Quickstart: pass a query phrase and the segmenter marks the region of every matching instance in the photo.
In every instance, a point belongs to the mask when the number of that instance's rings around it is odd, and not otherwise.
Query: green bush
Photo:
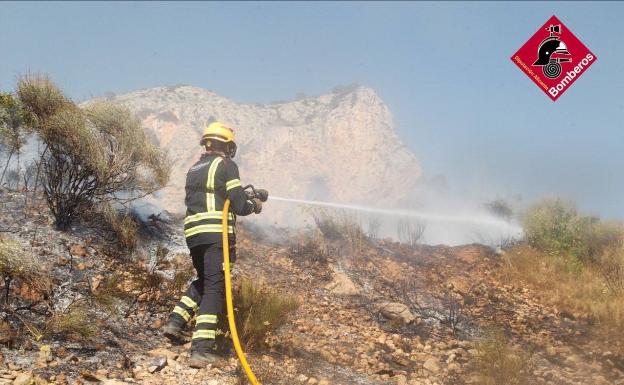
[[[513,217],[513,210],[508,202],[500,198],[486,203],[485,206],[486,209],[493,214],[504,219],[509,220]]]
[[[561,201],[560,199],[545,199],[531,206],[527,211],[524,218],[524,229],[527,240],[532,247],[552,255],[558,255],[570,252],[574,245],[574,240],[575,234],[573,230],[574,224],[578,217],[575,207],[570,203]]]
[[[287,322],[287,316],[298,307],[298,302],[291,297],[279,294],[262,284],[258,284],[249,279],[242,279],[239,285],[235,286],[233,292],[236,313],[235,315],[237,326],[241,340],[248,350],[259,349],[270,345],[269,337],[278,329]]]
[[[2,183],[11,161],[15,154],[17,158],[17,169],[12,171],[16,174],[15,180],[17,189],[20,178],[20,155],[23,151],[32,123],[32,115],[25,109],[20,100],[15,98],[12,94],[6,93],[0,93],[0,152],[8,154],[0,177],[0,183]]]
[[[577,210],[574,204],[557,199],[545,199],[535,204],[528,209],[524,218],[524,230],[528,243],[536,249],[550,255],[571,256],[578,262],[587,263],[597,262],[603,253],[621,239],[624,233],[622,225],[602,222],[598,217],[582,215]]]

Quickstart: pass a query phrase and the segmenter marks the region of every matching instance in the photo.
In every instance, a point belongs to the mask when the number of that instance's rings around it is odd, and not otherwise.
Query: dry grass
[[[546,199],[530,207],[524,219],[525,232],[530,246],[518,246],[511,249],[504,258],[503,278],[521,284],[528,284],[546,301],[577,318],[583,318],[587,321],[596,337],[601,338],[614,350],[624,354],[624,274],[624,223],[602,222],[598,217],[584,215],[578,212],[573,204],[564,202],[558,199]]]
[[[135,290],[142,294],[145,293],[152,295],[160,291],[161,287],[163,289],[164,277],[156,271],[152,269],[148,269],[148,271],[142,272],[137,272],[132,276],[133,288]]]
[[[20,245],[18,241],[7,239],[0,239],[0,274],[4,279],[6,300],[8,297],[11,281],[18,281],[39,293],[47,293],[50,289],[50,281],[42,269],[40,264],[36,263],[31,254]]]
[[[310,214],[311,214],[318,229],[321,233],[325,239],[332,240],[339,240],[344,238],[344,234],[340,225],[340,224],[335,215],[332,211],[325,209],[318,209],[314,210],[310,210]]]
[[[621,247],[613,247],[605,251],[600,261],[598,268],[603,277],[608,288],[611,293],[617,296],[624,297],[624,247],[620,246]]]
[[[28,75],[19,79],[17,93],[22,102],[28,109],[39,121],[44,120],[63,108],[71,104],[59,88],[45,75]]]
[[[110,313],[116,313],[117,300],[127,297],[127,294],[122,291],[119,287],[121,279],[121,275],[118,273],[114,273],[102,280],[97,289],[93,291],[92,295],[95,302],[106,309]]]
[[[61,336],[79,341],[84,341],[93,338],[100,330],[97,322],[94,322],[91,314],[86,306],[82,304],[74,304],[63,312],[54,315],[47,321],[46,326],[45,335],[52,335]]]
[[[135,219],[126,213],[120,213],[118,212],[106,218],[111,230],[115,233],[118,244],[121,248],[126,249],[133,250],[136,246],[138,242],[139,236],[138,237],[139,226]]]
[[[476,343],[477,355],[474,364],[475,371],[477,375],[479,385],[526,385],[533,384],[532,377],[533,362],[532,361],[532,354],[514,349],[507,341],[503,332],[496,330],[492,330],[487,333],[482,340]]]
[[[410,218],[400,218],[397,223],[397,235],[400,242],[409,245],[410,247],[414,247],[418,245],[422,240],[424,233],[426,229],[426,222],[420,219]]]
[[[366,235],[362,228],[359,217],[353,212],[346,210],[339,210],[319,209],[317,208],[309,211],[313,218],[318,229],[326,240],[333,241],[342,240],[346,241],[352,252],[356,252],[360,251],[363,244],[366,240]]]
[[[560,256],[552,257],[545,256],[540,252],[526,246],[519,246],[509,250],[503,259],[504,263],[502,270],[503,278],[509,282],[516,282],[520,285],[528,284],[543,300],[578,318],[584,318],[594,327],[594,331],[613,343],[613,348],[624,353],[621,336],[624,329],[624,292],[620,289],[624,284],[624,259],[622,251],[609,253],[599,264],[579,267],[572,258]]]
[[[262,284],[258,284],[249,279],[243,279],[234,289],[234,301],[236,305],[236,316],[237,326],[241,340],[249,350],[258,350],[271,345],[271,337],[274,332],[287,322],[287,316],[298,307],[298,302],[291,297],[279,294]]]
[[[299,263],[305,266],[308,265],[320,265],[325,266],[328,262],[328,247],[324,239],[313,234],[306,234],[302,236],[289,246],[288,252],[288,256]]]
[[[98,218],[102,228],[106,228],[116,236],[114,240],[120,250],[134,250],[139,242],[139,224],[136,219],[125,211],[121,211],[116,209],[107,203],[102,203],[97,205],[93,206],[91,210],[85,211],[85,216],[92,218]]]
[[[380,230],[382,226],[382,220],[380,216],[374,215],[369,215],[367,218],[367,232],[366,230],[367,236],[371,239],[377,239],[379,236]]]

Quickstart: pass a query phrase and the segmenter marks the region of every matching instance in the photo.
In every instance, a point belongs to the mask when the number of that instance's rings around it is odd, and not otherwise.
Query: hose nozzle
[[[269,194],[267,190],[263,189],[256,189],[255,192],[256,198],[263,202],[266,202],[268,199]]]
[[[249,185],[245,186],[243,189],[249,199],[253,199],[254,198],[258,199],[263,202],[267,202],[269,194],[267,190],[263,189],[255,189],[253,185]]]

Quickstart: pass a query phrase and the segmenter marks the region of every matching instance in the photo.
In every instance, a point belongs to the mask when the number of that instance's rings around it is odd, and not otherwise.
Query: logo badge
[[[558,19],[553,15],[510,59],[554,101],[558,99],[597,59],[595,55]]]

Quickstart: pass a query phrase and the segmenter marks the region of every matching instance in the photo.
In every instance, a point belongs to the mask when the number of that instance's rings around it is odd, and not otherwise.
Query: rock
[[[547,346],[546,348],[546,352],[550,357],[555,356],[557,355],[557,351],[555,347],[551,346]]]
[[[423,368],[432,373],[438,373],[440,369],[437,361],[434,357],[430,357],[424,362],[423,367]]]
[[[178,358],[179,354],[164,348],[158,348],[148,352],[148,355],[152,357],[158,358],[159,357],[163,357],[163,356],[170,360],[174,361]]]
[[[392,320],[401,320],[403,323],[408,324],[414,321],[415,318],[407,306],[401,303],[395,302],[382,302],[377,305],[381,314],[385,317]]]
[[[297,378],[298,381],[304,383],[302,382],[306,382],[308,379],[309,378],[305,375],[304,374],[300,374]]]
[[[139,366],[132,369],[132,371],[133,377],[138,380],[140,380],[144,378],[145,374],[142,368],[142,367]]]
[[[353,282],[348,275],[343,272],[337,271],[335,269],[333,276],[333,281],[326,285],[325,288],[334,294],[341,295],[354,295],[359,294],[360,290]]]
[[[575,354],[571,354],[566,357],[566,361],[571,362],[569,363],[577,364],[583,360],[579,357],[579,356]]]
[[[266,186],[271,186],[271,191],[288,191],[297,196],[312,196],[321,187],[329,197],[340,196],[346,203],[382,197],[389,207],[410,196],[420,180],[421,168],[417,159],[398,139],[389,109],[373,89],[365,87],[344,87],[317,97],[264,105],[256,105],[235,102],[204,89],[190,86],[158,87],[116,96],[115,101],[125,105],[141,117],[142,124],[162,147],[168,151],[172,159],[172,171],[170,181],[161,193],[165,209],[180,213],[183,209],[185,175],[189,167],[197,161],[198,151],[190,150],[196,148],[201,123],[216,117],[235,124],[234,129],[242,147],[244,142],[245,171],[246,175],[258,175]],[[272,207],[272,217],[279,221],[286,218],[294,220],[291,207],[286,205],[281,209],[277,206]],[[315,163],[314,178],[308,167],[301,166]],[[363,151],[346,151],[350,148],[367,149]],[[285,147],[298,151],[283,151]]]
[[[83,257],[87,256],[87,249],[84,245],[74,244],[70,246],[70,254],[73,256]]]
[[[114,379],[107,379],[103,381],[102,380],[102,385],[128,385],[128,383],[120,380]]]
[[[148,368],[148,372],[153,373],[162,370],[167,364],[167,357],[163,356],[159,357],[152,361],[151,365]]]
[[[153,329],[159,330],[163,325],[166,322],[161,319],[157,319],[149,326]]]
[[[97,290],[104,278],[102,275],[99,274],[91,278],[91,290],[95,292]]]
[[[35,376],[34,379],[34,384],[37,385],[48,385],[49,383],[46,379],[39,376]]]
[[[405,375],[397,375],[396,377],[395,375],[396,384],[399,385],[407,385],[407,379]]]
[[[28,372],[26,373],[21,373],[16,376],[16,377],[13,381],[13,385],[30,385],[33,381],[33,377],[32,373]]]
[[[456,277],[458,276],[454,277],[453,277],[447,281],[447,284],[450,289],[460,294],[465,295],[469,293],[470,289],[470,282],[466,279],[462,277]]]
[[[107,378],[104,376],[98,375],[97,373],[93,373],[86,371],[81,371],[80,374],[85,380],[93,382],[100,382]]]

